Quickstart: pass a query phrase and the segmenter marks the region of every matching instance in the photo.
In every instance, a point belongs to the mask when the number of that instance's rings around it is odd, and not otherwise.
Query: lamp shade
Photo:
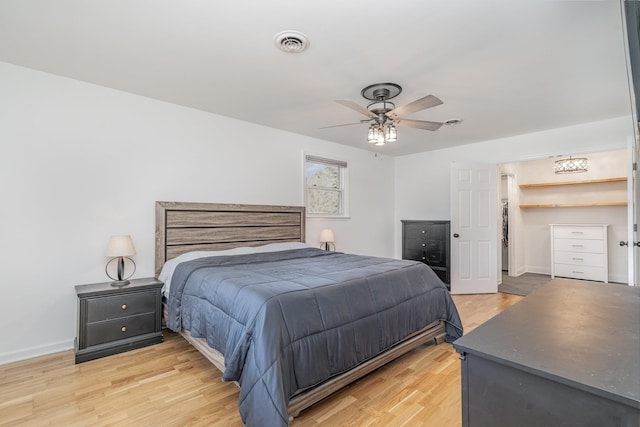
[[[109,257],[131,256],[136,254],[136,252],[130,235],[115,235],[110,237],[107,247],[105,255]]]
[[[323,229],[320,235],[320,239],[321,243],[334,242],[335,240],[334,234],[332,230],[333,229]]]
[[[393,124],[389,124],[385,129],[385,133],[384,138],[386,142],[396,142],[397,140],[397,131],[394,125]]]

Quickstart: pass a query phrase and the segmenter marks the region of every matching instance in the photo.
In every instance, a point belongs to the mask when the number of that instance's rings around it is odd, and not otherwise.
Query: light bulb
[[[397,132],[395,127],[391,124],[390,124],[386,127],[385,132],[385,138],[386,142],[396,142],[397,140]]]
[[[368,132],[367,141],[370,143],[375,144],[377,141],[377,136],[376,132],[375,125],[372,124],[369,128]]]

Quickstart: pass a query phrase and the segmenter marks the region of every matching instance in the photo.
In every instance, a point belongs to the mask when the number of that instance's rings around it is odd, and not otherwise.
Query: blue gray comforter
[[[182,263],[175,270],[170,286],[168,327],[177,332],[183,327],[195,337],[206,338],[209,345],[224,354],[226,368],[222,378],[226,381],[238,381],[241,386],[239,404],[241,416],[246,426],[286,426],[289,422],[287,410],[289,399],[296,391],[313,386],[337,374],[344,372],[384,351],[408,335],[439,319],[446,321],[447,340],[451,342],[462,335],[462,325],[455,306],[445,286],[427,265],[411,261],[379,258],[324,251],[310,248],[258,254],[204,258]]]

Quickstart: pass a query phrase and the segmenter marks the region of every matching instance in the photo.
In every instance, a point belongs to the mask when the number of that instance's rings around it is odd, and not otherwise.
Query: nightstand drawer
[[[141,293],[134,293],[95,298],[91,298],[87,300],[87,321],[88,323],[137,315],[139,314],[153,312],[156,306],[156,297],[155,292],[143,292]]]
[[[88,324],[86,328],[87,334],[87,346],[91,346],[155,332],[156,316],[155,312],[148,313],[132,316]]]

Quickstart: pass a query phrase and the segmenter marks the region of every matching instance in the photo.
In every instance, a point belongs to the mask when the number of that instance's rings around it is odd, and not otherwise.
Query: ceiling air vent
[[[309,41],[308,37],[304,34],[300,32],[296,31],[284,31],[277,34],[274,38],[274,43],[276,47],[284,52],[289,53],[300,53],[307,49],[309,45]]]

